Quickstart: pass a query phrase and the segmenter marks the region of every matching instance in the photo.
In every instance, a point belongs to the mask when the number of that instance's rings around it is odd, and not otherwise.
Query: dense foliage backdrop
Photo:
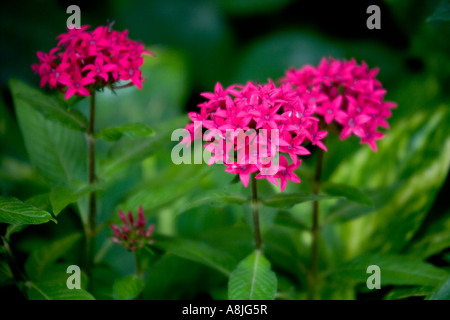
[[[366,24],[368,2],[268,0],[79,1],[82,23],[96,27],[114,19],[116,30],[128,29],[131,38],[142,41],[156,56],[145,58],[143,89],[127,88],[115,94],[108,91],[97,95],[97,128],[140,122],[155,130],[153,136],[141,138],[125,137],[115,142],[98,141],[98,232],[95,266],[89,275],[83,271],[83,293],[66,292],[67,265],[83,265],[84,241],[82,219],[87,194],[73,194],[73,187],[82,187],[87,177],[85,136],[45,116],[21,97],[28,90],[61,100],[57,93],[39,87],[39,78],[29,67],[37,62],[36,51],[49,51],[55,44],[55,36],[65,31],[68,1],[29,1],[25,6],[9,1],[3,4],[0,16],[1,39],[0,62],[0,187],[2,196],[15,198],[56,215],[57,222],[13,228],[0,222],[0,234],[8,243],[17,263],[29,282],[22,287],[15,281],[2,246],[0,265],[0,292],[3,297],[22,299],[25,295],[30,299],[62,298],[60,290],[70,298],[124,299],[138,297],[145,299],[228,299],[228,276],[253,249],[251,210],[247,202],[252,194],[219,165],[174,165],[171,160],[171,132],[189,122],[186,114],[204,100],[199,93],[213,90],[217,80],[224,85],[281,78],[288,68],[318,63],[322,57],[354,58],[380,70],[378,77],[387,91],[386,98],[399,104],[389,121],[391,127],[374,152],[354,138],[339,142],[337,136],[329,136],[321,180],[351,187],[336,191],[340,197],[322,201],[318,294],[320,299],[397,299],[411,297],[450,298],[450,217],[448,172],[450,161],[450,22],[448,1],[404,0],[377,2],[381,9],[381,30],[368,30]],[[306,299],[307,293],[312,203],[277,197],[279,189],[262,180],[258,186],[262,201],[261,218],[264,253],[277,277],[276,299]],[[133,254],[110,241],[110,222],[119,223],[119,209],[136,213],[141,205],[148,222],[155,224],[155,242],[153,250],[142,254],[144,281],[136,281]],[[284,194],[309,194],[317,155],[314,151],[297,170],[303,183],[289,183]],[[366,288],[368,265],[380,265],[382,275],[380,291]],[[87,116],[90,104],[86,98],[71,106]]]

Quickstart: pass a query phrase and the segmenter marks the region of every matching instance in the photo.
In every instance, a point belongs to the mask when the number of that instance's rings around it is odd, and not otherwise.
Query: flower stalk
[[[317,200],[313,202],[312,223],[312,227],[311,231],[312,235],[311,252],[311,266],[309,278],[308,297],[309,300],[315,299],[316,295],[316,289],[318,274],[319,243],[320,223],[319,225],[320,214],[319,201]],[[318,154],[318,158],[313,182],[313,192],[316,196],[320,190],[320,183],[322,167],[323,162],[324,150],[320,149]]]
[[[91,89],[90,104],[90,111],[89,124],[87,132],[88,152],[88,181],[89,185],[93,185],[96,181],[95,166],[95,139],[94,135],[95,125],[95,95],[96,91]],[[92,266],[95,250],[96,245],[95,241],[96,229],[96,192],[92,190],[89,194],[88,205],[88,219],[86,232],[87,242],[87,270],[90,270]]]
[[[255,247],[257,250],[261,249],[262,245],[262,241],[260,228],[259,217],[259,206],[258,201],[257,186],[256,173],[252,173],[251,175],[252,187],[252,207],[253,219],[254,231]]]

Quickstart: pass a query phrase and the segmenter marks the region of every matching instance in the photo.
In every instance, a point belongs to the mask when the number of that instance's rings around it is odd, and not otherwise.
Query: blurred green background
[[[134,210],[142,203],[149,219],[157,223],[157,230],[164,234],[200,239],[240,257],[252,249],[247,226],[238,222],[250,218],[240,206],[228,206],[211,209],[205,200],[194,210],[186,208],[196,197],[209,190],[224,189],[246,195],[250,192],[239,185],[228,185],[232,178],[220,165],[209,168],[205,165],[177,166],[170,163],[170,131],[184,125],[188,119],[180,118],[202,101],[199,92],[212,91],[217,80],[224,85],[251,80],[263,82],[268,78],[279,79],[289,67],[299,68],[305,64],[317,64],[322,57],[352,58],[380,68],[379,77],[387,91],[386,99],[399,103],[389,121],[393,128],[379,145],[379,153],[373,154],[366,146],[360,147],[356,139],[338,143],[336,138],[325,159],[324,178],[353,185],[363,189],[380,199],[376,213],[324,232],[324,240],[334,244],[323,252],[322,267],[352,258],[363,252],[408,252],[409,240],[425,237],[430,229],[439,229],[444,235],[450,228],[448,196],[450,65],[450,26],[447,1],[410,0],[361,1],[226,0],[102,1],[30,1],[25,4],[11,1],[3,4],[0,16],[0,85],[2,96],[0,104],[0,174],[2,194],[16,196],[22,200],[47,192],[49,187],[36,161],[19,128],[8,85],[9,78],[17,78],[38,87],[39,80],[29,67],[37,62],[36,51],[48,51],[56,45],[55,37],[65,31],[67,5],[78,4],[81,9],[81,23],[94,27],[115,20],[115,30],[129,29],[129,38],[142,41],[157,57],[147,57],[143,69],[146,80],[142,91],[132,88],[121,90],[116,96],[108,92],[98,95],[98,127],[143,121],[166,139],[144,144],[151,152],[135,153],[123,162],[122,156],[143,144],[126,142],[113,146],[100,142],[101,163],[99,176],[111,182],[104,190],[98,223],[106,225],[119,208]],[[202,278],[202,268],[170,256],[155,266],[150,281],[155,285],[143,292],[146,298],[202,297],[205,292],[216,298],[224,297],[221,277],[207,277],[211,282],[195,288],[190,285]],[[295,254],[301,261],[307,253],[300,249],[302,241],[291,243],[291,235],[272,228],[265,239],[275,239],[273,248],[268,244],[268,255],[278,262],[274,268],[281,273],[280,288],[289,292],[289,280],[303,287],[305,278],[290,274]],[[81,227],[73,210],[69,210],[57,227],[48,225],[34,227],[19,239],[18,249],[25,257],[32,247]],[[126,261],[124,249],[105,247],[100,260],[105,263],[105,273],[127,275],[133,268],[132,259]],[[381,30],[368,30],[366,9],[372,3],[381,7]],[[300,174],[304,184],[288,186],[287,192],[308,189],[308,176],[315,161],[314,155],[303,162]],[[449,266],[450,252],[440,241],[442,249],[424,257],[435,264]],[[274,210],[270,209],[262,223],[267,229],[274,224]],[[302,208],[295,207],[294,213],[308,224],[309,218]],[[276,192],[265,184],[260,187],[262,196]],[[159,276],[163,271],[172,274],[172,282]],[[96,295],[109,297],[110,293],[99,287]],[[232,239],[228,239],[226,226],[234,226]],[[86,114],[87,100],[76,106]],[[99,238],[105,239],[110,235],[106,227]],[[344,204],[341,209],[351,216],[351,209]],[[39,125],[30,120],[24,124]],[[181,270],[189,272],[180,277]],[[335,241],[339,234],[343,241]]]

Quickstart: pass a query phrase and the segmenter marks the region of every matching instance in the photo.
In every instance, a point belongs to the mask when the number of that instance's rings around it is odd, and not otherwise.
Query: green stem
[[[257,249],[261,249],[262,245],[261,233],[260,229],[259,216],[259,206],[258,201],[257,186],[257,182],[255,176],[257,175],[254,173],[252,173],[250,179],[251,177],[252,189],[252,204],[253,222],[254,228],[255,248]]]
[[[138,248],[135,252],[134,250],[134,254],[136,269],[136,276],[143,281],[144,279],[144,271],[142,267],[141,260],[139,254],[141,248]],[[143,299],[143,295],[142,290],[141,291],[137,297],[137,300],[141,300]]]
[[[89,194],[88,205],[88,221],[86,233],[87,239],[87,269],[88,273],[90,273],[93,263],[96,244],[95,245],[96,227],[96,192],[92,190]],[[95,125],[95,95],[96,91],[91,89],[90,106],[90,111],[89,124],[87,133],[88,149],[88,181],[90,185],[94,184],[96,180],[95,169],[95,139],[94,135]]]
[[[311,266],[309,278],[308,297],[311,300],[316,298],[316,289],[318,269],[319,247],[319,237],[320,227],[319,223],[320,213],[319,203],[317,200],[313,202],[312,223],[312,228],[311,230],[312,234],[311,255]],[[320,190],[320,182],[323,160],[324,151],[320,148],[319,151],[315,174],[313,182],[313,193],[317,195]]]
[[[139,256],[138,251],[141,249],[136,249],[138,250],[134,251],[134,255],[136,268],[136,276],[141,279],[143,280],[143,271]]]

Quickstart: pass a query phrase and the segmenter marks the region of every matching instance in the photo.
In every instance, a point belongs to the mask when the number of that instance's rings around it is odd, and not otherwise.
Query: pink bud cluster
[[[141,90],[144,79],[141,74],[140,68],[143,63],[143,54],[153,54],[145,49],[143,44],[128,39],[128,31],[119,32],[111,30],[111,26],[100,26],[91,32],[86,30],[90,27],[86,25],[78,29],[72,28],[57,37],[59,41],[56,48],[51,49],[49,53],[37,52],[39,63],[32,65],[32,69],[41,76],[40,86],[44,87],[47,83],[50,88],[56,88],[62,90],[67,87],[65,100],[74,95],[81,96],[90,96],[90,88],[109,86],[120,80],[129,81]]]
[[[124,247],[128,250],[135,251],[139,248],[144,246],[148,244],[153,244],[154,242],[151,238],[155,226],[152,224],[146,230],[145,226],[146,222],[145,218],[143,214],[143,209],[141,205],[138,210],[138,217],[136,220],[130,210],[127,215],[121,210],[119,212],[120,217],[124,225],[120,226],[112,224],[110,226],[115,236],[110,239],[114,242]]]
[[[327,131],[320,131],[318,125],[319,119],[313,117],[314,109],[295,96],[288,86],[282,84],[279,88],[271,80],[266,84],[256,84],[250,81],[245,85],[233,85],[224,89],[218,82],[213,93],[207,92],[200,94],[208,100],[198,105],[200,112],[190,112],[189,117],[194,122],[201,121],[203,129],[208,129],[204,139],[210,143],[204,146],[213,154],[209,161],[209,165],[220,161],[226,164],[225,171],[234,174],[238,174],[242,183],[247,187],[250,174],[254,173],[257,179],[265,179],[277,186],[279,179],[281,191],[285,189],[287,181],[301,182],[298,176],[293,172],[300,164],[299,156],[307,155],[311,152],[302,145],[308,142],[326,150],[325,146],[321,141],[326,135]],[[272,130],[276,130],[278,138],[277,144],[280,154],[279,163],[276,167],[276,171],[269,174],[263,169],[273,165],[274,155],[273,151]],[[240,131],[246,132],[251,129],[255,130],[243,144],[239,143],[237,137]],[[186,127],[190,134],[190,142],[197,136],[194,123],[190,123]],[[286,157],[291,159],[290,165]]]
[[[361,138],[361,144],[367,143],[373,150],[377,151],[376,141],[385,135],[376,130],[380,127],[388,129],[389,125],[386,120],[391,116],[391,109],[396,107],[396,103],[384,101],[385,90],[376,78],[379,68],[369,69],[365,61],[360,65],[353,59],[340,61],[331,58],[327,60],[323,58],[317,68],[307,65],[298,70],[292,69],[287,72],[282,82],[290,86],[300,100],[305,104],[313,108],[317,114],[321,115],[326,124],[336,123],[340,130],[340,140],[345,139],[351,135]]]

